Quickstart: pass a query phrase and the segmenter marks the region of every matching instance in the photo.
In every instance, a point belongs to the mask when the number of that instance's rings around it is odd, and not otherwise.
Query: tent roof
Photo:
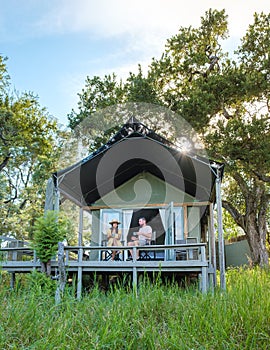
[[[61,194],[81,206],[92,206],[96,201],[117,188],[133,177],[143,172],[148,172],[192,196],[197,200],[202,201],[214,200],[215,192],[216,164],[223,174],[224,165],[200,156],[182,153],[178,150],[174,148],[172,143],[160,136],[137,120],[132,120],[125,124],[107,143],[91,154],[77,163],[67,168],[54,173],[55,184],[58,188]]]

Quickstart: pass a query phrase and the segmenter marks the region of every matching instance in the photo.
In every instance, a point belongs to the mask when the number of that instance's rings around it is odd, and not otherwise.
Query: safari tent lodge
[[[78,244],[74,246],[65,246],[65,266],[69,276],[76,276],[77,284],[77,295],[81,294],[83,277],[98,274],[108,277],[129,274],[135,286],[139,276],[145,273],[152,274],[158,272],[165,276],[178,276],[182,278],[197,277],[200,289],[204,292],[216,283],[216,237],[214,221],[214,209],[220,205],[218,195],[219,188],[224,169],[224,165],[195,154],[181,152],[175,146],[142,123],[132,120],[123,125],[115,135],[99,149],[77,163],[55,173],[49,181],[47,189],[46,208],[57,210],[63,199],[68,199],[78,206],[79,213]],[[131,248],[135,251],[139,249],[140,259],[128,260],[130,254],[128,244],[133,233],[139,229],[137,220],[144,216],[152,229],[152,236],[149,245]],[[18,272],[30,272],[33,268],[40,269],[39,259],[20,260],[13,250],[13,257],[4,262],[2,267],[14,275]],[[111,260],[112,247],[107,246],[107,232],[110,221],[115,218],[120,222],[122,247],[117,247],[117,259]],[[91,219],[91,237],[88,245],[83,244],[83,227],[86,213]],[[57,276],[58,264],[57,259],[51,263],[53,271]],[[16,251],[22,253],[28,249],[23,247]],[[220,221],[217,229],[222,230]],[[222,241],[218,248],[222,250]]]

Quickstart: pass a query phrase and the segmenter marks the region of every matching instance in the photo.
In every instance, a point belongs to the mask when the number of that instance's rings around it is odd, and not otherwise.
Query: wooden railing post
[[[55,303],[58,304],[59,304],[63,296],[66,280],[65,262],[64,251],[64,244],[61,242],[59,242],[58,245],[58,267],[59,271],[58,282],[58,286],[56,290],[55,297]]]
[[[225,264],[225,260],[224,239],[223,233],[222,216],[222,209],[221,188],[221,172],[220,168],[217,168],[216,179],[216,192],[217,212],[218,234],[219,259],[220,281],[220,287],[222,290],[226,290],[226,283]]]
[[[202,293],[206,293],[207,291],[207,266],[203,266],[205,267],[202,267],[201,282],[201,289]],[[205,246],[201,246],[201,258],[202,262],[206,262],[206,255]]]
[[[188,209],[187,205],[185,205],[183,206],[184,214],[184,238],[186,239],[188,236]]]
[[[77,299],[81,299],[82,289],[82,265],[81,267],[83,254],[83,250],[80,246],[78,253],[78,259],[79,265],[78,265],[77,282]]]
[[[33,253],[33,262],[36,263],[37,261],[37,257],[36,250],[34,250]]]
[[[209,218],[209,230],[210,250],[210,260],[211,264],[213,267],[213,271],[214,271],[212,275],[213,281],[213,285],[215,288],[217,284],[216,275],[217,264],[216,263],[216,246],[215,235],[214,218],[214,214],[213,203],[210,203],[209,208],[210,217]]]
[[[133,279],[132,281],[133,291],[137,297],[137,269],[135,265],[135,263],[132,269],[132,275]],[[133,258],[133,262],[136,262],[137,260],[137,248],[135,245],[132,249]]]
[[[10,287],[12,291],[13,290],[15,286],[15,282],[16,278],[15,272],[13,272],[9,275],[11,275],[10,283]]]
[[[132,251],[133,262],[134,261],[136,261],[137,257],[137,250],[136,246],[133,246]]]

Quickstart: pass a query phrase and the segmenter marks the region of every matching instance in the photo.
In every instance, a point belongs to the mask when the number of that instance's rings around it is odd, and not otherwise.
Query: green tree
[[[52,211],[46,211],[45,215],[42,216],[36,219],[34,226],[33,244],[33,248],[35,249],[37,256],[41,260],[42,272],[46,273],[49,277],[51,274],[51,261],[52,257],[56,254],[58,247],[58,242],[63,241],[67,234],[68,229],[70,225],[67,219],[59,214],[58,212]]]
[[[86,78],[85,87],[80,94],[78,92],[79,99],[78,108],[79,112],[72,110],[68,116],[69,124],[70,128],[73,129],[86,118],[94,114],[98,110],[120,103],[124,101],[125,91],[122,82],[118,82],[115,74],[110,75],[105,75],[103,81],[100,77],[96,76],[92,78],[88,77]]]
[[[166,48],[160,59],[153,59],[145,78],[139,68],[138,74],[131,74],[125,83],[117,83],[115,75],[109,81],[108,77],[103,81],[97,78],[88,80],[88,84],[80,97],[79,113],[71,116],[72,127],[87,116],[92,116],[92,112],[116,103],[132,101],[138,102],[145,101],[162,105],[175,112],[191,124],[203,140],[210,157],[225,162],[226,177],[223,206],[246,234],[251,250],[253,264],[268,265],[268,253],[266,248],[267,226],[267,214],[269,210],[269,190],[270,170],[269,157],[270,152],[269,127],[269,114],[270,60],[269,62],[270,15],[262,14],[254,14],[254,23],[250,25],[237,51],[231,54],[223,50],[224,41],[229,37],[227,16],[224,10],[220,11],[209,9],[201,19],[199,28],[181,27],[179,32],[167,41]],[[170,124],[170,132],[176,136],[179,132],[176,120],[174,125]]]
[[[160,60],[154,60],[151,68],[152,74],[160,85],[160,97],[166,105],[186,119],[202,136],[210,156],[226,164],[227,184],[224,196],[223,206],[231,214],[235,221],[245,231],[251,250],[253,264],[268,265],[268,255],[266,247],[267,225],[267,212],[269,208],[270,131],[269,126],[269,98],[270,76],[269,51],[270,15],[260,14],[254,14],[254,23],[250,25],[234,58],[230,58],[228,53],[222,51],[222,42],[228,36],[227,23],[227,17],[224,11],[209,10],[201,20],[201,25],[198,29],[190,28],[181,28],[177,35],[168,40],[165,53]]]
[[[38,98],[31,93],[16,94],[9,92],[7,78],[5,71],[5,66],[0,64],[0,88],[1,92],[0,99],[0,178],[1,182],[0,191],[0,229],[3,234],[12,235],[19,239],[25,239],[31,237],[31,234],[34,218],[43,212],[46,181],[50,175],[57,167],[59,152],[64,133],[58,129],[56,121],[51,118],[46,110],[40,106]]]
[[[84,148],[91,152],[95,151],[105,143],[119,130],[119,126],[124,124],[132,116],[138,115],[140,120],[145,123],[154,130],[161,130],[165,126],[157,112],[151,113],[145,113],[148,103],[154,104],[158,107],[160,105],[155,84],[155,80],[148,74],[144,75],[142,71],[141,65],[138,65],[138,72],[134,73],[130,72],[129,76],[125,82],[119,81],[114,73],[111,75],[107,75],[102,79],[96,76],[92,78],[87,77],[85,87],[79,95],[78,112],[73,111],[68,115],[69,123],[69,127],[73,130],[76,137],[84,144]],[[142,115],[148,116],[145,119]]]

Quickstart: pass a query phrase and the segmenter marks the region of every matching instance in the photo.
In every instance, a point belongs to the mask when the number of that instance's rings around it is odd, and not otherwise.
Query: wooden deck
[[[119,273],[123,274],[127,273],[131,275],[133,286],[137,286],[138,274],[143,273],[160,272],[161,274],[182,274],[186,276],[191,274],[199,276],[200,280],[200,288],[203,293],[207,291],[211,283],[209,278],[214,272],[206,258],[206,244],[202,243],[191,243],[193,244],[160,245],[156,245],[140,247],[133,247],[133,256],[136,257],[136,248],[150,254],[141,260],[126,260],[127,254],[130,247],[125,246],[121,248],[122,253],[121,260],[113,261],[110,260],[106,261],[102,260],[102,255],[106,249],[113,249],[113,247],[72,246],[68,246],[64,247],[65,255],[65,265],[67,273],[75,275],[77,279],[77,296],[80,297],[82,290],[82,278],[83,274],[95,274],[111,275]],[[1,248],[1,251],[5,258],[1,263],[2,269],[8,271],[14,279],[16,273],[30,273],[34,269],[41,270],[41,263],[36,259],[34,251],[30,248],[26,247],[20,247],[18,248]],[[59,267],[57,260],[52,260],[52,273],[57,276]],[[178,253],[185,253],[184,259]],[[190,252],[196,252],[196,254],[190,254]],[[119,249],[119,247],[114,248]]]

